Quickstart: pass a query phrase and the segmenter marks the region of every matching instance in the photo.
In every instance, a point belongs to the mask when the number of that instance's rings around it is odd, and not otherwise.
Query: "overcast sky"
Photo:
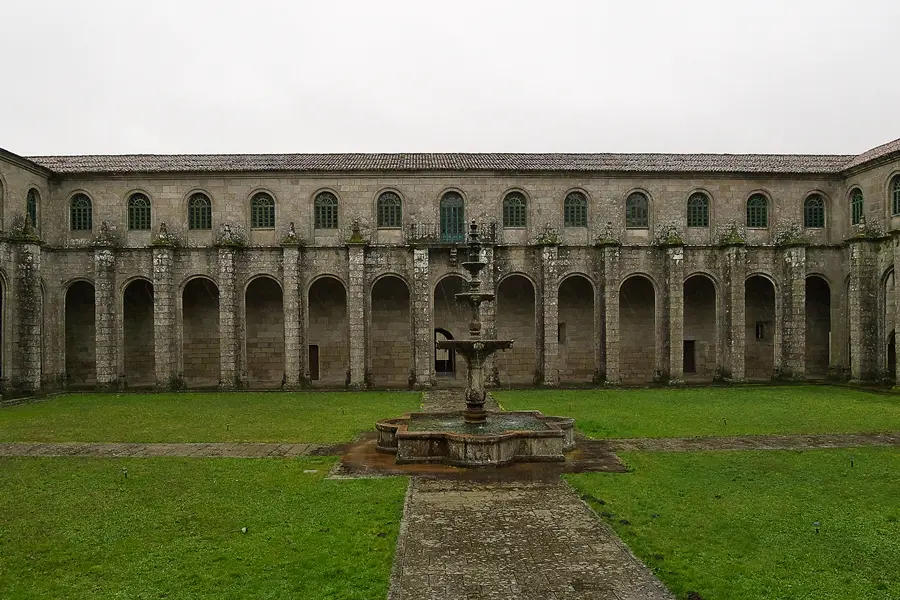
[[[588,1],[320,1],[310,2],[154,0],[78,1],[1,0],[0,13],[0,146],[23,155],[65,153],[506,151],[511,152],[738,152],[857,153],[900,136],[900,0]]]

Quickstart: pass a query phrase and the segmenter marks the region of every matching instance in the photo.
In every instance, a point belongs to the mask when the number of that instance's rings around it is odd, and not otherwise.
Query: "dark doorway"
[[[892,380],[895,379],[896,369],[896,355],[895,332],[893,331],[889,334],[887,350],[887,378]]]
[[[453,339],[452,335],[447,331],[442,329],[435,329],[434,336],[434,341],[435,345],[434,350],[435,364],[434,366],[436,375],[441,376],[455,376],[455,353],[449,350],[437,348],[437,343],[440,341]]]
[[[310,380],[319,380],[319,345],[309,345],[309,364]]]
[[[695,340],[684,340],[683,345],[683,373],[696,373],[695,347]]]

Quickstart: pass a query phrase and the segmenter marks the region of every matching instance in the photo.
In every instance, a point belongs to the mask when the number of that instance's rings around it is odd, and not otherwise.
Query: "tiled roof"
[[[845,169],[850,169],[880,158],[890,154],[900,152],[900,138],[892,141],[872,149],[853,158],[845,165]]]

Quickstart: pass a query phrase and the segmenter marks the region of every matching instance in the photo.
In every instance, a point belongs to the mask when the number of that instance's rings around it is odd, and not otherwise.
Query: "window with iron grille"
[[[189,229],[198,230],[208,230],[212,228],[211,217],[211,201],[209,197],[202,193],[195,193],[190,197],[188,205]]]
[[[747,200],[747,228],[768,228],[768,199],[763,194],[754,194]]]
[[[314,204],[315,216],[314,214],[315,229],[338,229],[338,201],[335,195],[329,192],[321,192],[316,196]]]
[[[70,227],[72,231],[88,231],[92,229],[92,207],[91,200],[84,194],[79,193],[74,195],[70,201]]]
[[[27,192],[26,201],[26,213],[31,222],[32,226],[37,227],[38,200],[39,198],[37,190],[32,188]]]
[[[891,187],[891,196],[892,216],[900,215],[900,175],[898,175],[893,178],[893,181]]]
[[[857,225],[861,223],[863,215],[864,201],[863,193],[858,189],[854,189],[851,193],[851,221],[852,225]]]
[[[145,194],[136,193],[129,197],[127,210],[128,212],[128,230],[151,230],[151,205],[150,200]]]
[[[805,199],[804,206],[804,227],[809,228],[823,228],[825,225],[825,205],[824,198],[819,194],[812,194]]]
[[[564,227],[587,227],[587,198],[582,192],[570,192],[566,197],[564,203]]]
[[[704,228],[709,227],[709,197],[704,193],[698,192],[691,195],[688,200],[687,207],[687,227],[693,227]]]
[[[275,227],[275,202],[270,194],[263,192],[259,192],[252,197],[251,202],[251,229],[270,229]]]
[[[382,228],[400,228],[402,223],[402,202],[399,196],[393,192],[384,192],[379,197],[377,201],[377,227]]]
[[[522,228],[526,227],[527,220],[526,213],[526,200],[522,193],[514,192],[506,195],[503,201],[503,226],[507,228]]]
[[[647,198],[643,193],[636,192],[629,195],[626,201],[626,209],[625,214],[626,228],[643,229],[649,228],[649,212],[648,207],[649,203]]]
[[[461,195],[456,192],[448,192],[441,198],[440,205],[440,218],[441,240],[444,243],[451,243],[455,244],[462,243],[465,239],[464,201]]]

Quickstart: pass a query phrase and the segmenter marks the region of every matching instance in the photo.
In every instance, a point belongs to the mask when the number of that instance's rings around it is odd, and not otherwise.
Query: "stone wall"
[[[717,347],[718,324],[717,317],[717,299],[715,285],[711,279],[704,275],[693,275],[684,282],[684,317],[683,340],[693,342],[694,352],[694,372],[685,372],[685,377],[690,380],[711,380],[715,375],[719,365]]]
[[[280,386],[285,375],[285,341],[283,301],[281,288],[275,280],[269,277],[258,277],[250,282],[245,291],[245,348],[247,383],[253,388],[271,388]]]
[[[123,296],[123,339],[125,383],[129,386],[155,386],[154,312],[154,301],[152,284],[146,280],[140,279],[132,282],[126,287]]]
[[[95,293],[93,285],[85,281],[76,281],[67,289],[65,307],[65,371],[68,384],[74,386],[93,385],[96,381]]]
[[[205,278],[195,278],[188,282],[182,293],[182,370],[184,383],[189,387],[210,387],[219,385],[220,376],[219,290],[213,282]]]
[[[412,365],[412,339],[409,289],[400,278],[392,276],[381,277],[374,285],[371,294],[371,305],[369,326],[371,343],[369,351],[370,361],[369,372],[373,384],[382,387],[406,387],[409,381]]]
[[[745,360],[746,378],[751,379],[768,379],[772,377],[775,366],[775,339],[778,334],[776,319],[776,294],[772,283],[764,277],[756,275],[749,278],[745,285],[746,306],[745,311]]]
[[[307,332],[309,346],[318,346],[318,377],[311,382],[315,385],[333,387],[346,385],[348,379],[349,363],[349,335],[347,311],[347,295],[343,283],[334,277],[321,277],[313,282],[308,291],[308,310],[309,320]]]
[[[580,383],[591,382],[596,368],[595,361],[594,302],[594,291],[590,281],[583,276],[575,275],[565,279],[560,285],[558,299],[559,307],[558,328],[560,381],[566,383]]]
[[[655,377],[657,360],[656,354],[655,295],[653,284],[645,277],[635,276],[624,280],[619,293],[620,345],[620,361],[621,379],[623,383],[640,383],[652,381]]]
[[[522,275],[510,275],[500,282],[497,292],[497,331],[498,339],[514,340],[513,347],[496,355],[495,362],[501,384],[508,385],[527,385],[533,383],[537,366],[535,352],[535,332],[536,326],[535,303],[535,289],[531,281]]]

